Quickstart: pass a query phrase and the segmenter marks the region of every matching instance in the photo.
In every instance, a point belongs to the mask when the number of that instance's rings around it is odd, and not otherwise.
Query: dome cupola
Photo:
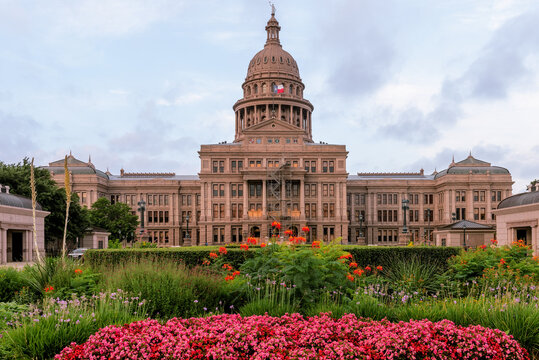
[[[265,28],[267,35],[266,42],[263,48],[250,60],[245,81],[242,85],[244,97],[236,102],[234,109],[236,116],[236,131],[235,142],[241,142],[245,137],[245,131],[264,122],[271,120],[278,120],[287,123],[294,128],[302,131],[301,137],[308,142],[312,142],[311,122],[312,104],[303,98],[304,85],[301,80],[297,63],[287,51],[283,50],[280,40],[280,32],[281,28],[275,16],[275,9],[272,5],[272,12]]]

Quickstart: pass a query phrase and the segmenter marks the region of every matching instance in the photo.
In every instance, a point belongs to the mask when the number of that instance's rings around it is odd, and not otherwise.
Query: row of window
[[[167,224],[169,221],[169,212],[167,211],[149,211],[147,212],[148,220],[148,224]]]
[[[149,238],[149,242],[157,243],[158,244],[169,243],[169,231],[165,230],[163,231],[148,231]]]
[[[473,201],[476,202],[485,202],[486,196],[486,191],[480,190],[474,190],[473,193]],[[467,191],[465,190],[458,190],[456,191],[455,192],[455,201],[458,202],[465,202],[466,200],[466,195]],[[502,200],[502,191],[498,190],[495,190],[491,191],[491,201],[496,202],[498,202]]]
[[[298,138],[285,138],[284,141],[287,144],[298,144],[299,142]],[[262,138],[249,138],[248,143],[251,144],[262,144]],[[268,144],[273,144],[273,143],[277,144],[281,143],[280,138],[267,138],[266,140]],[[248,126],[250,126],[250,121],[248,118],[247,125]]]
[[[275,92],[274,88],[276,85],[273,81],[270,87],[267,83],[263,83],[260,85],[261,93],[264,94],[272,92]],[[245,89],[245,96],[249,96],[252,94],[257,95],[259,92],[259,84],[254,84],[252,88],[248,85]],[[288,84],[288,94],[292,95],[295,93],[296,96],[300,96],[302,90],[300,86],[296,86],[294,92],[294,87],[292,84]],[[267,63],[268,58],[264,56],[264,63]],[[276,62],[275,56],[272,56],[272,62]],[[287,58],[287,64],[290,65],[290,60],[291,59]],[[280,57],[280,62],[283,63],[283,59],[284,58]],[[285,84],[280,84],[283,85]]]
[[[321,167],[322,173],[335,173],[335,160],[321,160]],[[225,160],[212,160],[212,173],[225,173]],[[242,171],[244,163],[243,160],[230,160],[230,171],[233,173],[238,173]],[[309,173],[316,173],[317,171],[318,160],[305,160],[304,163],[305,170]],[[248,167],[253,168],[258,168],[262,167],[263,161],[262,159],[248,159]],[[280,167],[280,160],[274,159],[267,159],[266,164],[267,168]],[[292,167],[299,168],[300,160],[286,160],[286,163]]]

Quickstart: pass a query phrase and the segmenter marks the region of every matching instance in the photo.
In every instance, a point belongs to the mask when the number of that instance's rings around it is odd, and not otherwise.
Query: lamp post
[[[146,203],[145,202],[142,198],[141,201],[138,202],[138,207],[139,205],[138,211],[140,211],[141,227],[140,233],[141,237],[144,232],[144,216]]]
[[[452,212],[452,221],[455,222],[456,220],[456,213],[454,212]]]
[[[465,250],[467,246],[466,245],[466,224],[463,224],[463,246]]]
[[[406,223],[406,212],[409,208],[409,201],[408,199],[404,199],[402,200],[403,218],[403,234],[407,234],[408,232],[407,226]]]

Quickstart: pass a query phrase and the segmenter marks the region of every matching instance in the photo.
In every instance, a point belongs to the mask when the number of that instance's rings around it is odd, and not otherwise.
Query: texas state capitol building
[[[453,223],[452,214],[459,220],[466,219],[480,224],[494,226],[495,222],[492,212],[500,201],[511,195],[512,179],[509,171],[470,156],[459,162],[452,161],[446,170],[426,176],[422,170],[417,173],[349,173],[346,168],[347,146],[313,142],[312,131],[313,105],[303,97],[305,86],[302,81],[296,60],[281,47],[279,24],[273,13],[266,26],[267,38],[263,49],[251,59],[243,86],[243,98],[234,103],[235,121],[235,141],[201,146],[199,153],[201,168],[198,175],[177,175],[173,173],[129,173],[122,170],[118,176],[96,169],[91,161],[83,162],[69,155],[68,167],[72,175],[73,192],[78,193],[81,203],[89,207],[100,197],[107,197],[113,202],[126,202],[140,216],[137,203],[142,200],[146,202],[144,238],[166,246],[218,244],[242,242],[250,235],[265,240],[270,236],[272,220],[280,221],[285,229],[297,230],[307,225],[311,230],[307,240],[342,238],[343,242],[380,245],[396,245],[403,226],[402,200],[408,199],[407,224],[413,241],[424,241],[432,231]],[[49,164],[48,168],[59,185],[63,186],[63,159]]]

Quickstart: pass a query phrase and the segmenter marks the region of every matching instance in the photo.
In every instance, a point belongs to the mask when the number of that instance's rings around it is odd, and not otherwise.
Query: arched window
[[[292,96],[293,92],[293,87],[291,84],[289,87],[289,92]]]
[[[252,87],[248,86],[246,92],[249,97],[251,94],[251,88]]]
[[[256,83],[254,86],[254,94],[258,94],[258,86]]]
[[[300,92],[299,85],[296,89],[296,95],[299,96],[300,94]]]
[[[263,94],[267,93],[267,86],[264,82],[262,85],[262,92]]]

